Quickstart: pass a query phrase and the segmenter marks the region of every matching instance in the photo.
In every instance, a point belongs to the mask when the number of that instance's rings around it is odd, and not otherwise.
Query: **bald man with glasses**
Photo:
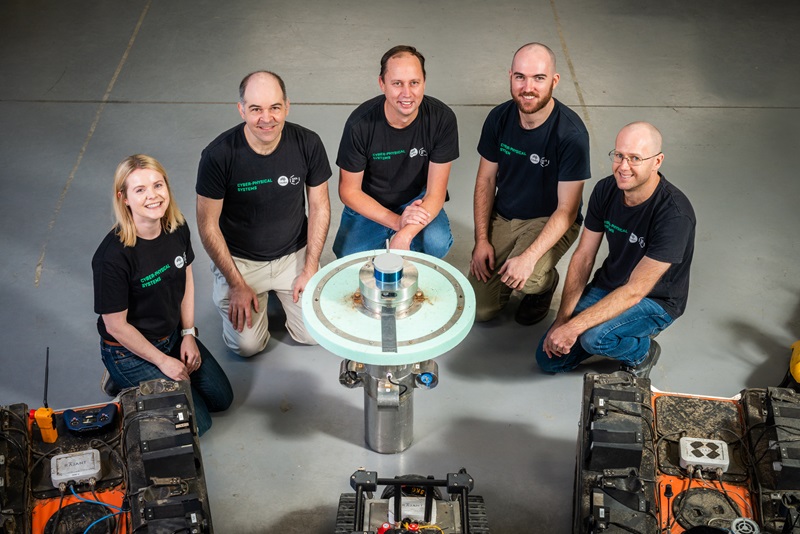
[[[560,305],[555,321],[541,341],[536,354],[537,362],[544,372],[557,373],[572,370],[593,354],[619,360],[621,369],[641,378],[647,378],[660,353],[660,348],[653,338],[684,312],[688,295],[690,267],[693,255],[696,220],[692,206],[686,196],[658,171],[664,160],[661,134],[652,124],[637,121],[626,126],[618,134],[614,149],[609,152],[613,174],[597,183],[591,195],[579,244],[570,262]],[[604,235],[608,243],[608,255],[587,286]]]

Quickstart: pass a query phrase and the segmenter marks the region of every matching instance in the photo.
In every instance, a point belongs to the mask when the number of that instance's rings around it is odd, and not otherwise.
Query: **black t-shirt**
[[[244,122],[221,134],[203,150],[199,167],[196,188],[197,194],[212,199],[224,199],[219,226],[232,256],[257,261],[271,261],[301,249],[307,243],[307,220],[305,206],[305,185],[315,187],[324,183],[331,177],[331,170],[325,149],[318,134],[293,123],[285,122],[280,142],[274,153],[265,156],[257,153],[248,145],[244,132]]]
[[[401,130],[388,125],[384,110],[385,95],[380,95],[360,105],[350,116],[345,125],[336,162],[339,167],[354,174],[363,171],[362,191],[392,211],[418,196],[427,187],[428,167],[430,162],[441,164],[450,162],[459,157],[456,115],[448,106],[433,97],[423,96],[418,115],[412,123]]]
[[[609,253],[601,267],[596,271],[592,284],[598,288],[611,291],[627,283],[631,273],[644,256],[658,261],[672,264],[647,297],[657,302],[675,319],[684,312],[688,295],[690,268],[693,255],[696,221],[694,211],[687,197],[661,175],[661,180],[652,196],[646,201],[636,206],[629,207],[624,204],[623,193],[616,185],[613,174],[599,182],[593,191],[588,205],[585,225],[590,231],[603,232],[608,241]]]
[[[498,214],[507,219],[530,219],[550,216],[558,206],[558,182],[587,180],[591,177],[589,139],[588,133],[580,117],[569,108],[554,99],[555,106],[546,121],[536,129],[526,130],[520,126],[518,108],[512,99],[494,108],[487,117],[484,123],[478,147],[479,154],[487,160],[498,164],[497,189],[494,207]],[[578,224],[583,220],[580,208],[576,218]]]
[[[153,341],[171,334],[178,327],[180,320],[180,309],[186,286],[186,267],[194,261],[188,225],[184,224],[172,233],[162,232],[157,238],[150,240],[138,238],[134,247],[124,247],[113,230],[107,234],[92,258],[92,265],[94,285],[94,311],[99,314],[109,314],[127,310],[127,321],[149,340]],[[116,341],[106,330],[101,315],[97,323],[98,331],[102,338],[111,341]]]

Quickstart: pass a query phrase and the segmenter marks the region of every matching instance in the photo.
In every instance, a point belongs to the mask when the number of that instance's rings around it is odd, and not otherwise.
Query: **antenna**
[[[49,345],[46,350],[46,359],[45,372],[44,389],[44,393],[43,404],[45,408],[48,408],[47,396],[48,392],[49,370]]]
[[[41,407],[34,412],[34,418],[40,430],[42,441],[46,443],[55,443],[58,438],[58,433],[56,427],[55,413],[48,406],[47,399],[49,375],[49,347],[47,347],[45,369],[44,392],[43,407]]]

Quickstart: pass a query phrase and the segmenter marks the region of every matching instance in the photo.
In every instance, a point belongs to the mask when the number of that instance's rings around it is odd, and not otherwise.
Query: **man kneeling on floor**
[[[528,43],[515,53],[509,75],[512,99],[494,108],[485,120],[478,147],[480,161],[474,193],[475,242],[469,269],[469,280],[476,295],[476,321],[483,322],[495,318],[508,303],[513,290],[524,293],[514,319],[521,325],[533,325],[545,319],[560,278],[555,266],[578,237],[582,220],[581,206],[584,181],[590,178],[589,134],[578,114],[551,96],[559,81],[554,52],[542,43]]]
[[[579,244],[570,262],[559,310],[555,321],[540,343],[536,353],[537,362],[544,371],[554,373],[572,370],[591,355],[600,355],[620,361],[621,369],[643,378],[648,376],[660,353],[660,348],[652,338],[667,327],[684,312],[688,293],[690,268],[693,254],[696,220],[691,204],[684,194],[658,171],[664,159],[661,133],[652,124],[637,122],[626,126],[619,132],[614,149],[609,153],[613,174],[599,182],[592,192]],[[587,285],[604,234],[608,242],[608,256]]]

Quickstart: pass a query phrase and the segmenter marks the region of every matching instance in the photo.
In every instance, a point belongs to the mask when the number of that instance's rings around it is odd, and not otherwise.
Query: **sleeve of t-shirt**
[[[675,210],[671,210],[668,214],[659,217],[654,221],[653,230],[650,236],[646,256],[657,261],[673,264],[678,264],[682,263],[688,242],[693,232],[694,224],[690,217]]]
[[[346,171],[357,173],[365,170],[367,163],[367,152],[365,144],[365,135],[360,126],[348,120],[345,126],[340,143],[336,162],[337,166]]]
[[[500,155],[499,151],[498,130],[497,122],[493,118],[493,113],[490,113],[485,120],[483,126],[477,149],[480,156],[491,162],[495,163],[499,162]]]
[[[314,132],[310,133],[306,144],[307,152],[307,156],[308,173],[306,177],[306,185],[314,187],[324,183],[331,177],[332,172],[324,145],[318,135]]]
[[[97,314],[117,313],[128,309],[128,287],[130,275],[125,265],[115,261],[111,261],[108,256],[104,255],[92,264],[93,269],[94,291],[95,300],[94,307]]]
[[[227,186],[227,181],[225,159],[222,155],[220,144],[215,146],[206,148],[202,153],[199,165],[196,186],[196,193],[201,196],[213,199],[219,200],[224,198]]]
[[[191,241],[190,229],[187,223],[183,223],[185,224],[180,228],[185,228],[184,233],[185,231],[186,255],[186,262],[188,266],[194,261],[195,257]]]
[[[606,198],[608,181],[602,180],[595,185],[590,198],[584,220],[584,227],[590,231],[599,232],[603,232],[605,216],[604,212],[606,204]]]
[[[442,110],[440,118],[437,122],[436,129],[436,133],[434,137],[434,145],[431,150],[429,156],[429,161],[435,163],[441,164],[451,162],[459,157],[458,135],[457,120],[455,115],[449,107]]]
[[[584,132],[576,132],[569,137],[562,140],[558,148],[558,181],[575,181],[586,180],[591,178],[590,149],[588,133]]]

